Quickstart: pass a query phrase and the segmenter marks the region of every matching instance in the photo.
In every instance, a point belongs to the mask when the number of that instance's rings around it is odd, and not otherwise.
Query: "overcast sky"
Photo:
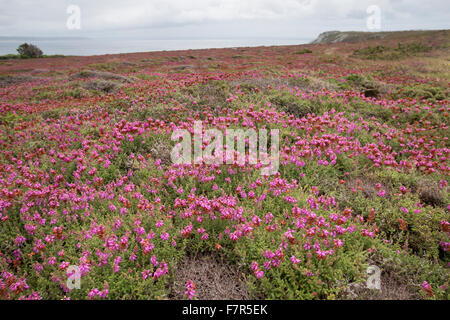
[[[186,39],[287,38],[301,39],[314,38],[321,32],[331,30],[355,30],[368,31],[366,21],[369,15],[366,11],[370,5],[377,5],[381,11],[381,31],[412,29],[448,29],[450,25],[450,0],[284,0],[93,0],[0,0],[0,36],[31,36],[42,37],[59,36],[96,37],[122,37],[148,39]],[[72,15],[66,12],[70,4],[79,7],[81,15],[81,29],[67,29],[67,20]]]

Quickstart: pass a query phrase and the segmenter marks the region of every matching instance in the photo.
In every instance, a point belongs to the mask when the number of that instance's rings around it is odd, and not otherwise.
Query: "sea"
[[[0,37],[0,55],[9,54],[17,54],[16,50],[20,44],[27,42],[36,45],[47,55],[52,55],[59,54],[64,55],[85,56],[107,54],[159,51],[165,51],[195,49],[224,48],[237,47],[272,46],[283,45],[297,45],[311,42],[314,39],[210,39],[197,39],[189,40],[185,39],[177,40],[147,40],[125,39],[68,38],[28,38],[24,37],[18,38]]]

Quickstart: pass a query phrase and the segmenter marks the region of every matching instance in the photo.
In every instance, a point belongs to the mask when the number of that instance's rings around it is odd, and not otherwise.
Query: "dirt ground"
[[[184,295],[186,281],[191,280],[195,283],[195,297],[200,300],[204,299],[213,300],[246,300],[250,299],[247,287],[242,274],[237,267],[231,265],[216,254],[202,254],[194,256],[187,256],[178,266],[175,272],[175,278],[171,290],[170,299],[176,300],[187,299]]]

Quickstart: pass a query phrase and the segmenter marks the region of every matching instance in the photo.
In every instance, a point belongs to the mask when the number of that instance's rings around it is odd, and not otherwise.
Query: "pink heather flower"
[[[266,250],[264,254],[264,255],[266,258],[271,260],[272,259],[275,257],[275,253],[274,253],[270,250]]]
[[[374,233],[369,231],[366,229],[361,229],[361,234],[362,236],[366,236],[370,238],[373,238],[374,237]]]
[[[446,252],[450,250],[450,242],[448,242],[440,241],[440,245],[443,249]]]
[[[91,176],[95,175],[95,174],[97,171],[98,170],[94,167],[92,168],[88,171],[89,176],[90,175]]]
[[[314,244],[313,248],[317,251],[318,250],[320,250],[321,246],[320,248],[320,244],[317,240]]]
[[[403,207],[401,207],[402,212],[404,213],[408,213],[409,211],[407,208]]]
[[[166,241],[168,240],[170,236],[169,233],[165,232],[163,232],[160,237],[161,237],[162,240]]]
[[[167,269],[167,265],[166,265],[163,260],[160,264],[163,267],[156,268],[158,269],[154,272],[153,277],[155,279],[157,279],[166,274],[168,270]]]
[[[383,189],[381,190],[379,190],[377,194],[379,197],[384,197],[386,195],[386,191]]]
[[[181,230],[181,235],[185,238],[187,238],[189,236],[193,229],[193,225],[191,224],[185,227]]]
[[[151,270],[145,270],[141,272],[143,280],[147,280],[146,279],[151,277],[152,273]]]
[[[253,215],[252,217],[252,221],[254,225],[258,226],[260,225],[262,221],[261,218],[257,217],[259,216]]]
[[[122,223],[120,219],[115,219],[114,222],[113,227],[114,231],[118,231],[116,230],[120,229]]]
[[[344,242],[340,239],[334,239],[334,244],[335,248],[338,248],[343,246]]]
[[[430,296],[434,296],[434,293],[433,293],[431,285],[426,281],[423,281],[423,283],[421,285],[424,291]]]
[[[293,197],[289,196],[285,196],[285,201],[287,201],[287,202],[292,204],[297,202],[297,200]]]
[[[313,197],[309,197],[307,200],[308,204],[309,203],[311,210],[315,210],[319,208],[319,204],[315,201]]]
[[[141,235],[141,236],[145,234],[145,229],[142,227],[137,227],[139,228],[135,228],[134,231],[136,233],[139,235]]]
[[[441,230],[445,232],[449,232],[450,230],[450,224],[449,222],[445,220],[441,220],[440,222]]]
[[[307,249],[307,251],[311,249],[312,247],[310,243],[309,242],[305,242],[304,246],[303,246],[306,251]]]
[[[34,231],[36,230],[37,226],[33,225],[26,224],[24,227],[28,234],[33,235],[34,235]]]
[[[147,235],[147,239],[151,240],[155,238],[156,234],[151,230]]]
[[[59,265],[59,269],[61,270],[64,270],[68,268],[70,264],[68,263],[70,262],[63,262]]]
[[[42,299],[39,294],[38,292],[34,291],[32,294],[27,296],[28,297],[23,296],[19,297],[18,301],[19,300],[42,300]],[[70,298],[66,298],[66,300],[70,300]]]
[[[185,286],[186,290],[184,294],[187,296],[189,300],[192,300],[194,298],[195,294],[195,285],[193,281],[191,280],[187,280]]]
[[[158,267],[159,261],[158,263],[157,259],[155,255],[152,255],[151,259],[150,257],[150,263],[151,261],[152,265],[156,267],[157,265]]]
[[[99,291],[99,289],[98,288],[94,288],[94,289],[90,291],[88,295],[91,300],[95,298],[95,296],[98,296],[100,298],[105,298],[108,293],[109,293],[109,291],[106,287],[103,291]]]
[[[14,242],[15,246],[17,246],[17,247],[21,245],[21,244],[25,242],[26,239],[22,236],[20,235],[18,236],[17,236]]]
[[[109,210],[111,211],[115,211],[116,209],[116,208],[111,202],[109,205]]]
[[[324,259],[326,256],[326,252],[319,250],[317,250],[316,253],[318,259],[321,260],[319,259]]]
[[[203,240],[207,240],[209,238],[209,234],[208,233],[204,233],[201,238]]]
[[[111,161],[107,159],[107,160],[104,161],[104,168],[106,169],[110,166],[111,162]]]
[[[38,273],[42,271],[43,270],[43,266],[39,263],[35,263],[33,266],[36,272]]]
[[[163,225],[164,227],[164,224],[163,220],[160,220],[156,222],[155,226],[158,228],[162,227]]]
[[[88,295],[90,299],[93,299],[97,294],[98,296],[99,291],[98,288],[95,288],[89,292]]]
[[[297,264],[301,262],[301,260],[297,258],[293,255],[292,255],[290,259],[293,264]]]
[[[258,279],[259,279],[263,278],[264,274],[264,271],[260,270],[259,270],[255,272],[257,280]]]

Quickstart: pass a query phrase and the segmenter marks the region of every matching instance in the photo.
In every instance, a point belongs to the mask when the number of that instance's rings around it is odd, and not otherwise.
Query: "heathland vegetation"
[[[0,299],[181,299],[185,298],[266,299],[448,299],[450,230],[448,184],[449,167],[448,94],[449,30],[430,32],[394,33],[371,40],[286,46],[175,51],[82,57],[56,57],[44,59],[9,59],[0,61]],[[204,128],[231,128],[278,129],[280,133],[280,167],[275,175],[261,176],[259,164],[173,164],[169,155],[175,143],[170,136],[175,129],[193,130],[195,120],[201,120]],[[379,267],[381,290],[366,288],[369,265]]]

